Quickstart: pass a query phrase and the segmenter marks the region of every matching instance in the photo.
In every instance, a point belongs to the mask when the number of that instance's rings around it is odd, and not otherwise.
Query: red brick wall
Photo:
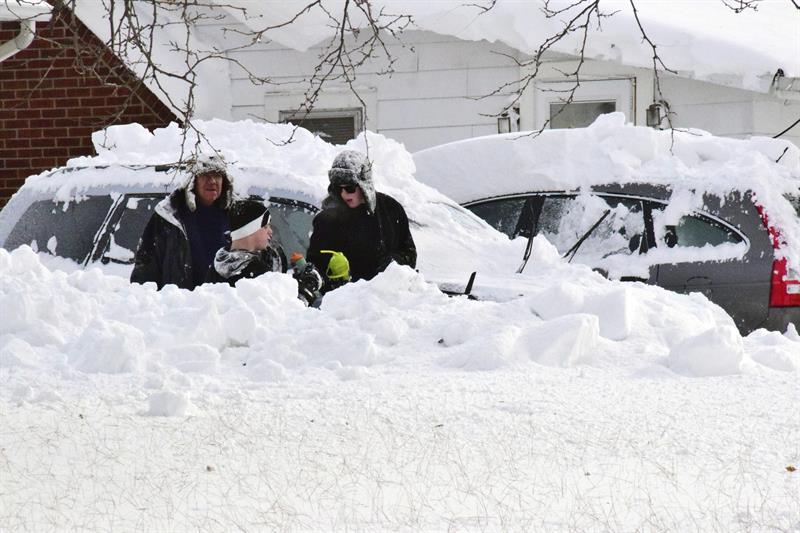
[[[176,119],[173,113],[164,105],[67,10],[54,15],[50,22],[37,24],[37,36],[29,47],[0,63],[0,208],[23,183],[26,177],[64,164],[69,158],[94,154],[90,133],[110,125],[137,122],[150,129],[163,126]],[[19,23],[3,21],[0,25],[0,43],[13,38],[18,34]]]

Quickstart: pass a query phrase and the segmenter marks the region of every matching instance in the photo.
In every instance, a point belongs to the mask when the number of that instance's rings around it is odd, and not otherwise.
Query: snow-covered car
[[[105,151],[98,142],[99,157],[75,159],[64,167],[30,177],[0,213],[0,247],[11,250],[27,244],[49,263],[68,270],[79,268],[98,267],[106,273],[128,277],[139,238],[157,203],[188,177],[182,165],[171,162],[181,153],[181,135],[171,129],[159,130],[147,147],[141,147],[141,139],[153,138],[136,124],[103,131],[102,138],[117,146],[113,151]],[[305,253],[312,227],[312,220],[327,192],[327,170],[337,151],[341,150],[302,130],[294,131],[291,126],[259,126],[252,123],[220,123],[208,127],[214,132],[230,165],[228,171],[238,196],[257,196],[270,201],[274,241],[284,260],[294,252]],[[389,184],[390,193],[407,206],[411,228],[418,242],[436,250],[437,254],[421,254],[419,266],[446,290],[462,290],[471,271],[488,269],[482,261],[483,252],[496,243],[506,248],[501,235],[478,217],[441,194],[412,180],[410,173],[404,170],[395,189]],[[402,158],[402,168],[410,167],[410,155],[404,150],[394,153],[398,143],[377,137],[371,149],[389,148],[388,158]],[[454,262],[440,261],[440,257],[464,259]],[[283,144],[280,136],[292,138],[294,142]],[[390,182],[397,173],[392,167],[388,173]]]
[[[589,128],[489,136],[450,143],[415,153],[416,178],[447,194],[511,238],[544,235],[566,259],[587,265],[614,279],[645,282],[679,292],[700,292],[726,310],[744,333],[760,327],[783,330],[790,324],[800,325],[800,221],[800,176],[796,146],[772,139],[736,140],[719,138],[697,132],[673,134],[623,125],[620,115],[608,115]]]
[[[130,166],[111,165],[101,168],[92,167],[56,169],[37,182],[39,186],[23,186],[0,213],[0,244],[10,251],[22,245],[28,245],[36,250],[69,260],[83,267],[99,264],[125,275],[132,264],[138,241],[156,206],[171,190],[170,183],[183,181],[182,171],[173,167],[140,165]],[[318,210],[314,198],[294,190],[254,185],[248,189],[250,194],[269,200],[274,243],[286,267],[288,254],[307,249],[312,217]],[[274,183],[276,178],[265,168],[236,168],[231,171],[236,175],[251,179],[255,182]],[[75,178],[86,180],[92,184],[81,188],[80,192],[63,197],[57,195],[58,187]]]

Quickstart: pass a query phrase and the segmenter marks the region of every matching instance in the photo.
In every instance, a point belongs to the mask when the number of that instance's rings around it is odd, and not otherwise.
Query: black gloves
[[[319,291],[323,284],[323,278],[312,263],[307,263],[301,268],[294,267],[293,276],[297,281],[298,285],[298,296],[307,306],[311,306],[315,302],[319,296]]]

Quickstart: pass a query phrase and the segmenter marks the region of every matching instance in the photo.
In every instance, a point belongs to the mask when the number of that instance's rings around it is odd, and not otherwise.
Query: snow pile
[[[271,274],[242,282],[235,290],[225,285],[205,285],[192,292],[167,287],[158,293],[150,286],[129,285],[125,279],[102,274],[98,269],[68,273],[48,270],[28,247],[10,253],[0,249],[0,301],[9,318],[1,324],[2,367],[28,370],[18,376],[22,382],[28,371],[47,375],[54,371],[69,382],[85,374],[131,375],[166,383],[174,376],[203,376],[223,383],[245,379],[255,382],[282,381],[292,373],[328,369],[350,379],[396,368],[419,368],[429,366],[486,371],[535,363],[566,368],[583,364],[635,368],[666,364],[679,372],[698,376],[740,373],[744,354],[757,354],[753,362],[783,371],[797,370],[799,353],[790,356],[786,351],[800,347],[800,342],[787,336],[752,337],[745,346],[728,316],[702,297],[678,295],[645,285],[619,285],[589,273],[575,277],[581,268],[556,264],[530,269],[531,295],[499,303],[448,298],[420,275],[406,268],[394,267],[371,282],[359,282],[330,293],[319,310],[304,308],[296,297],[296,284],[289,275]],[[649,355],[638,354],[635,346],[646,345]]]
[[[410,268],[393,266],[375,280],[350,284],[327,295],[320,309],[306,308],[297,300],[295,280],[285,274],[269,274],[237,285],[202,286],[194,291],[134,285],[99,270],[49,270],[29,247],[0,252],[0,410],[4,421],[0,449],[7,450],[0,472],[6,489],[0,496],[0,520],[14,530],[47,523],[58,527],[174,529],[293,524],[300,529],[337,529],[344,524],[372,529],[444,529],[460,522],[468,530],[535,523],[550,530],[600,527],[590,518],[610,502],[627,510],[604,518],[625,530],[651,518],[737,526],[746,503],[731,495],[754,491],[767,501],[752,522],[795,525],[797,477],[784,477],[786,464],[797,464],[796,381],[800,366],[800,335],[756,332],[742,340],[729,317],[700,295],[683,296],[645,285],[612,283],[586,269],[552,260],[529,264],[526,296],[500,302],[449,298]],[[528,496],[560,488],[570,489],[557,500],[564,509],[553,515],[553,501]],[[718,473],[738,460],[737,478],[720,480]],[[549,243],[537,238],[535,250],[546,258]],[[514,496],[507,503],[497,502],[495,490]],[[477,524],[472,517],[475,504],[485,510]],[[420,510],[408,515],[398,501]]]

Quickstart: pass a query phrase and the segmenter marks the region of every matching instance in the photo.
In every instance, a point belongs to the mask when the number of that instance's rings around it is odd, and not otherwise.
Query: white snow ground
[[[444,297],[424,276],[444,274],[449,266],[494,267],[499,280],[503,253],[521,252],[523,241],[486,240],[486,257],[478,257],[467,236],[453,230],[451,247],[439,251],[433,235],[419,230],[420,273],[396,265],[371,282],[358,282],[327,295],[320,310],[301,306],[291,277],[272,273],[236,286],[203,286],[193,292],[134,285],[110,271],[86,270],[26,247],[0,253],[0,531],[180,531],[283,530],[800,531],[800,459],[800,336],[794,327],[782,334],[760,330],[742,339],[726,314],[700,295],[679,295],[641,284],[608,281],[584,267],[562,263],[550,243],[537,238],[531,263],[511,290],[524,289],[525,296],[497,302]],[[324,169],[339,148],[301,134],[295,144],[280,148],[263,141],[264,125],[242,124],[227,156],[288,169],[295,160],[302,176],[324,191]],[[420,202],[437,196],[412,182],[409,154],[394,142],[370,137],[379,188],[401,197],[414,217],[439,216]],[[128,159],[142,143],[132,129],[116,129],[119,162]],[[689,158],[659,157],[660,168],[684,166]],[[715,144],[715,158],[742,149]],[[228,132],[236,126],[214,121],[208,130]],[[45,188],[45,178],[36,177],[28,185]],[[106,164],[113,155],[105,152],[93,162]],[[633,132],[621,126],[618,134],[629,139]]]

